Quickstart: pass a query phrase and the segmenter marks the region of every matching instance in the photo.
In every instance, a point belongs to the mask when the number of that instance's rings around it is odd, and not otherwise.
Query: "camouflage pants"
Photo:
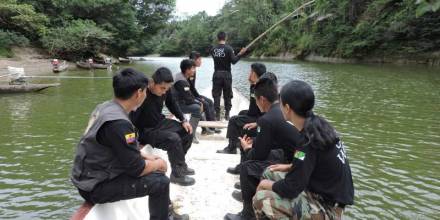
[[[265,190],[257,191],[257,192],[253,198],[253,206],[257,219],[262,219],[269,218],[267,219],[286,220],[292,219],[299,220],[337,220],[341,219],[342,209],[323,205],[322,199],[319,195],[306,191],[304,191],[294,199],[289,199],[283,198],[273,191]],[[267,168],[263,174],[263,179],[275,181],[281,180],[285,177],[286,173],[282,172],[272,172]]]

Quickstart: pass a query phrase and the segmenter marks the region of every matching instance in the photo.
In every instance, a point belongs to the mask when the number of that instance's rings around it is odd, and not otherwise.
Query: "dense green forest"
[[[144,43],[151,39],[165,24],[170,18],[175,6],[175,0],[53,0],[0,0],[0,54],[10,56],[10,46],[31,46],[43,48],[51,55],[71,59],[76,59],[101,52],[114,55],[122,55],[137,53],[148,53],[152,52]]]
[[[156,53],[166,56],[183,55],[194,49],[206,54],[213,43],[217,32],[223,30],[228,33],[231,45],[236,48],[243,47],[277,21],[308,0],[231,0],[226,3],[218,15],[210,16],[203,12],[184,19],[171,17],[176,3],[173,0],[0,0],[0,54],[8,54],[10,46],[23,46],[30,45],[43,48],[53,55],[73,59],[101,52],[119,56]],[[253,56],[278,56],[287,53],[299,58],[312,54],[332,57],[351,58],[360,58],[372,56],[431,56],[440,52],[440,0],[316,0],[314,4],[306,8],[280,25],[253,47],[251,52]]]
[[[424,0],[316,0],[315,4],[302,10],[299,14],[288,20],[271,32],[252,49],[252,56],[277,56],[287,53],[300,58],[312,53],[323,56],[349,58],[361,58],[369,56],[385,56],[389,55],[400,56],[426,55],[431,56],[433,52],[440,51],[440,0],[429,1]],[[243,47],[253,39],[283,17],[308,0],[231,0],[225,5],[217,16],[208,16],[204,13],[200,13],[185,20],[171,22],[152,39],[151,45],[156,45],[155,51],[163,55],[176,55],[185,54],[193,48],[206,53],[215,38],[216,31],[225,30],[229,35],[231,44],[236,48]]]

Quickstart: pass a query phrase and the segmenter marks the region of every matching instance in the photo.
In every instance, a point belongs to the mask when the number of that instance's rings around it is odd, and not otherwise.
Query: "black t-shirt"
[[[249,116],[258,118],[259,117],[263,114],[258,107],[256,103],[255,94],[255,85],[251,85],[250,88],[249,108],[247,114]]]
[[[111,148],[114,154],[118,159],[122,167],[120,168],[124,169],[126,174],[130,176],[137,177],[141,174],[144,169],[145,165],[145,161],[141,156],[136,139],[136,135],[135,130],[131,124],[127,121],[123,120],[117,120],[113,121],[109,121],[103,124],[97,133],[97,139],[98,143]]]
[[[177,118],[182,121],[185,119],[181,110],[173,96],[170,89],[164,96],[158,96],[152,93],[147,88],[147,96],[145,100],[141,106],[134,112],[130,112],[130,118],[134,125],[142,132],[145,128],[153,128],[157,126],[161,121],[165,119],[165,117],[162,113],[164,103],[170,112]]]
[[[257,120],[257,135],[252,145],[252,149],[247,152],[247,159],[252,160],[261,160],[259,161],[267,160],[271,150],[278,149],[282,149],[284,153],[284,158],[286,162],[290,162],[292,160],[293,154],[297,145],[301,140],[301,136],[295,127],[286,121],[283,116],[280,107],[279,103],[274,103],[271,107],[269,111],[267,112]]]
[[[181,105],[189,105],[198,103],[194,100],[196,99],[191,90],[191,86],[190,83],[188,79],[184,79],[186,80],[179,80],[174,83],[173,88],[175,92],[176,98]]]
[[[331,203],[338,203],[346,205],[353,205],[354,189],[352,179],[351,171],[344,147],[341,140],[336,145],[328,150],[318,150],[308,146],[300,146],[295,153],[292,163],[293,167],[291,171],[287,173],[286,178],[275,183],[272,188],[274,192],[285,198],[296,198],[302,191],[306,190],[321,195],[327,201]]]
[[[231,72],[231,64],[235,64],[239,61],[241,57],[238,55],[236,56],[231,46],[223,44],[219,44],[212,48],[210,53],[214,60],[214,67],[215,71],[224,71]]]

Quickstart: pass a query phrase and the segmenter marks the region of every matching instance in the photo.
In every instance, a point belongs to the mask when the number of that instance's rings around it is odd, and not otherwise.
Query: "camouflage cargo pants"
[[[299,220],[337,220],[341,219],[342,213],[343,210],[339,208],[326,206],[321,202],[322,198],[318,195],[310,192],[304,191],[294,199],[289,199],[283,198],[273,191],[265,190],[258,191],[253,198],[253,206],[257,219],[265,219],[288,220],[292,219]],[[282,172],[272,172],[267,168],[263,174],[263,179],[269,179],[267,180],[277,181],[285,178],[286,173]]]

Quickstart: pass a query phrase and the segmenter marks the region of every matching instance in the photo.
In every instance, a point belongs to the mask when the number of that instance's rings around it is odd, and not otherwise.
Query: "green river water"
[[[308,82],[315,88],[317,99],[317,107],[316,112],[328,118],[342,135],[347,148],[355,185],[355,205],[348,208],[346,214],[348,219],[440,219],[440,69],[417,66],[344,65],[328,64],[265,62],[269,70],[277,74],[281,85],[291,79],[300,79]],[[99,102],[112,98],[111,79],[90,79],[39,79],[32,82],[60,82],[61,86],[38,93],[26,94],[0,95],[0,219],[67,219],[78,208],[82,201],[77,192],[70,182],[69,177],[75,146],[85,128],[89,114]],[[153,58],[138,63],[131,65],[149,75],[159,66],[166,66],[177,72],[181,58]],[[234,85],[243,94],[248,95],[247,76],[251,62],[241,61],[233,67]],[[205,59],[202,67],[198,70],[197,87],[201,90],[210,89],[213,65],[211,59]],[[113,73],[103,70],[94,72],[86,71],[71,71],[60,74],[62,76],[111,76]]]

